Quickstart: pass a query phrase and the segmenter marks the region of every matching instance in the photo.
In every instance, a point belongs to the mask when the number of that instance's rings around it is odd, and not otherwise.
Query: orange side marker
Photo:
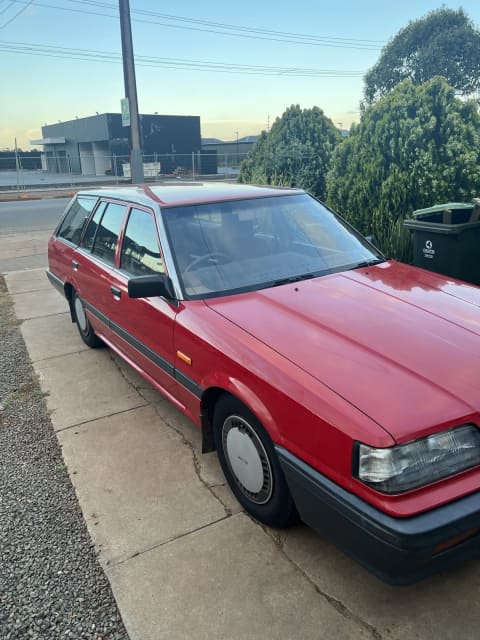
[[[182,352],[178,350],[176,356],[188,365],[190,366],[192,365],[192,361],[191,358]]]

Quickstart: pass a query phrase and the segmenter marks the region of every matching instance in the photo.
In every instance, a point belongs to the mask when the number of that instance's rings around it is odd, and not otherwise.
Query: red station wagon
[[[80,191],[68,207],[49,243],[49,279],[66,297],[84,343],[94,348],[104,343],[119,354],[202,429],[204,453],[216,449],[228,483],[242,506],[256,519],[275,528],[289,525],[299,518],[332,540],[383,580],[405,584],[480,552],[480,288],[386,259],[339,216],[301,190],[209,183],[178,184]]]

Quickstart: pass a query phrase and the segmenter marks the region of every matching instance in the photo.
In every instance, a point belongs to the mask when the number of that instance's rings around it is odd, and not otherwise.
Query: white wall
[[[108,143],[93,142],[92,144],[95,167],[95,171],[96,175],[105,175],[106,170],[111,168],[111,159],[109,154],[109,150]]]
[[[93,154],[92,143],[79,143],[79,151],[81,167],[81,171],[82,175],[95,175],[95,163]]]

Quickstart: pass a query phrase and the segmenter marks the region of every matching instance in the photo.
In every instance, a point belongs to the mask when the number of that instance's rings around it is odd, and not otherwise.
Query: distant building
[[[222,142],[220,139],[211,137],[209,138],[203,138],[203,136],[201,140],[202,146],[204,145],[221,144]]]
[[[240,138],[233,141],[223,141],[213,138],[202,139],[202,154],[215,154],[219,173],[227,173],[238,174],[241,163],[247,156],[253,147],[258,137],[253,135]]]
[[[239,138],[238,140],[230,141],[222,141],[215,138],[206,138],[202,139],[202,150],[215,150],[217,153],[218,159],[220,163],[221,154],[233,155],[237,153],[244,158],[253,147],[258,137],[255,135]]]
[[[111,173],[121,173],[122,162],[129,162],[130,147],[128,138],[129,128],[122,126],[121,114],[113,113],[106,113],[49,125],[42,126],[42,139],[30,141],[35,145],[43,145],[42,164],[43,169],[55,173],[77,173],[85,175],[103,175]],[[140,115],[142,146],[145,162],[161,161],[163,170],[170,171],[179,166],[187,166],[192,153],[197,153],[201,150],[200,116],[176,116],[156,115]]]

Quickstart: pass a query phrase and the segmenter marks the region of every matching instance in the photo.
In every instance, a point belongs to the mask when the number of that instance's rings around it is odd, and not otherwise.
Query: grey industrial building
[[[222,157],[226,156],[230,159],[236,158],[237,164],[243,160],[252,149],[258,137],[252,135],[233,141],[223,141],[216,139],[208,138],[202,140],[202,150],[207,152],[207,150],[216,152],[219,165],[222,161]]]
[[[129,154],[129,127],[122,127],[122,115],[113,112],[42,126],[42,139],[30,141],[35,145],[43,145],[42,164],[44,170],[56,173],[76,173],[88,175],[122,174],[122,162],[128,162]],[[184,164],[181,160],[201,151],[200,116],[140,115],[140,121],[143,155],[146,163],[162,155],[162,170],[168,171],[176,166]]]

